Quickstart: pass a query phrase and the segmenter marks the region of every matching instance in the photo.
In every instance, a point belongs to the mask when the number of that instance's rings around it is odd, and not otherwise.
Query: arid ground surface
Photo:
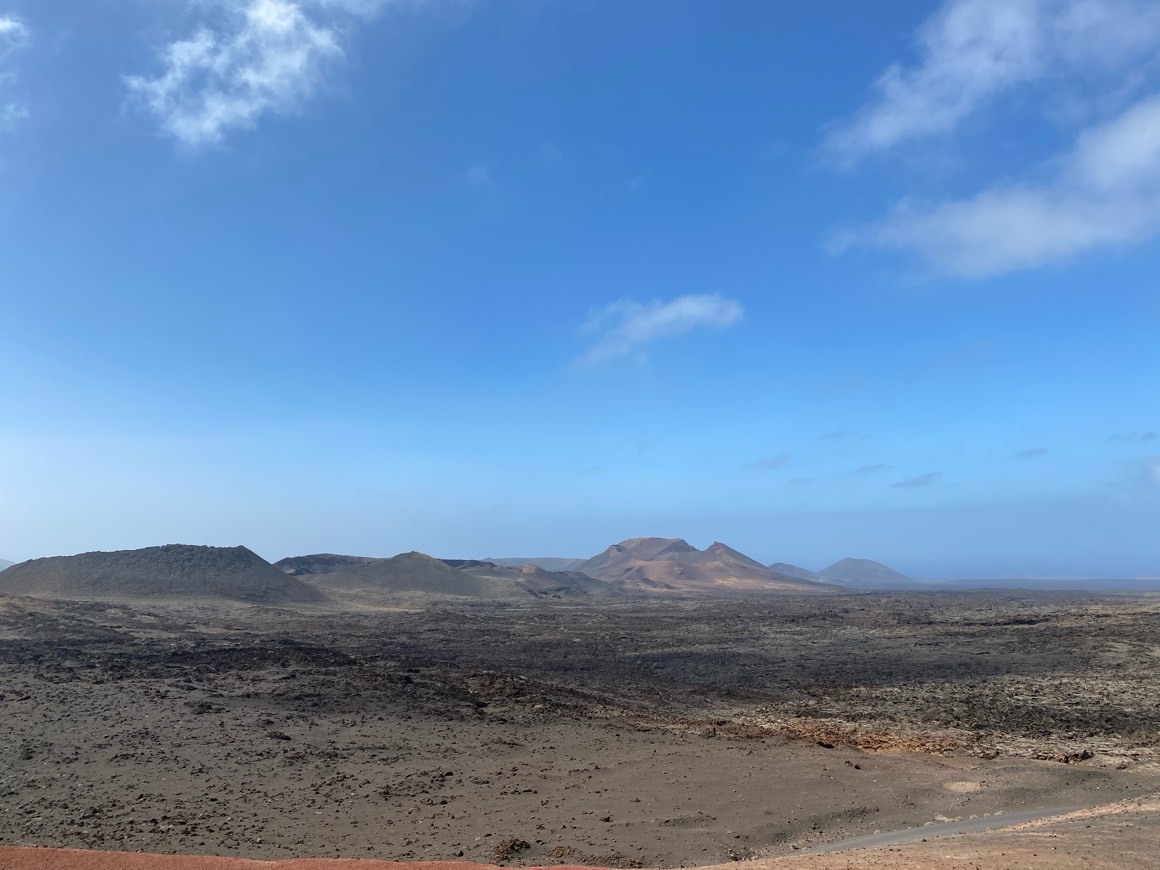
[[[527,607],[436,603],[338,614],[324,610],[0,600],[0,843],[273,858],[327,856],[613,866],[679,866],[792,855],[849,837],[987,814],[1087,807],[1153,796],[1160,785],[1160,598],[977,592],[785,598],[717,602]]]

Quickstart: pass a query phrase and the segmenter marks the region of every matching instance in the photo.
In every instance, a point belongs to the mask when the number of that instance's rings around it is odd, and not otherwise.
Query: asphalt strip
[[[1075,811],[1077,807],[1067,808],[1052,808],[1000,813],[981,817],[925,825],[920,827],[866,835],[820,846],[805,850],[803,854],[815,854],[911,843],[949,835],[975,833],[1004,828]]]

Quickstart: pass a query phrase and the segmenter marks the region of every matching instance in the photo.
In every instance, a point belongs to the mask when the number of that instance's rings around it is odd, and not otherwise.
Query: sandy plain
[[[792,858],[819,846],[881,831],[1036,809],[1072,810],[1128,801],[1145,808],[1160,785],[1160,599],[981,592],[669,603],[523,607],[414,600],[355,612],[2,599],[0,618],[0,844],[276,859],[307,856],[667,868]],[[1154,810],[1132,815],[1132,832],[1156,831]],[[993,832],[946,841],[1003,843]]]

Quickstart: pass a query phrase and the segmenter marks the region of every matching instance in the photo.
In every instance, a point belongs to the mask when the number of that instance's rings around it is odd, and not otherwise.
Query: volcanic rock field
[[[281,858],[303,855],[632,867],[691,866],[788,855],[880,831],[1036,809],[1072,809],[1146,798],[1160,788],[1160,600],[1155,596],[973,591],[761,596],[711,600],[605,597],[492,601],[417,595],[318,599],[295,586],[276,604],[221,599],[62,600],[9,593],[0,606],[0,844]]]

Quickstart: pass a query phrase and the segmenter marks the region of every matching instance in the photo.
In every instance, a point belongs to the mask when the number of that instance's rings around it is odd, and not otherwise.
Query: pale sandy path
[[[945,822],[851,838],[812,848],[804,853],[808,855],[848,851],[853,849],[874,848],[900,845],[960,834],[973,834],[1002,829],[1076,812],[1079,808],[1053,808],[1033,810]]]

